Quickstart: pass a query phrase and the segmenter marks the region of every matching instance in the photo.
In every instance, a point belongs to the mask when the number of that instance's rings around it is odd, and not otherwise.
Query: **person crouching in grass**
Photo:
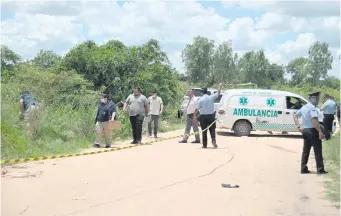
[[[111,146],[111,132],[109,128],[109,121],[114,121],[114,120],[116,113],[116,109],[114,105],[114,107],[109,103],[108,102],[108,94],[102,94],[102,96],[100,104],[99,104],[95,122],[96,126],[96,137],[94,147],[99,148],[102,135],[104,131],[104,135],[106,144],[105,148],[110,148]]]

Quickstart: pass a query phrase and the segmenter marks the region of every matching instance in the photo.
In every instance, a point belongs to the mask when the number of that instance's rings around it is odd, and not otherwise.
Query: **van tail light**
[[[224,115],[225,113],[225,111],[223,110],[219,110],[218,113],[220,115]]]

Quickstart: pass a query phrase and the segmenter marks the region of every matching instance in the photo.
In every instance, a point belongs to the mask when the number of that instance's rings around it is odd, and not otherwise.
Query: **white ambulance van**
[[[226,129],[230,129],[234,131],[235,135],[240,136],[248,136],[253,131],[259,130],[262,131],[299,132],[293,120],[293,114],[297,112],[300,108],[308,102],[306,99],[299,95],[290,92],[273,90],[251,89],[231,89],[224,91],[225,93],[220,101],[219,108],[216,115],[217,119],[217,128]],[[318,122],[323,123],[323,113],[319,111],[320,116]],[[298,119],[302,124],[302,118]],[[334,126],[332,130],[336,130]]]

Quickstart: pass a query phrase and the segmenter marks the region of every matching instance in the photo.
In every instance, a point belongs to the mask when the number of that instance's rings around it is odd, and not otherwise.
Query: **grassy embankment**
[[[18,66],[11,71],[5,71],[2,76],[1,119],[1,159],[13,159],[31,157],[36,157],[79,152],[83,149],[87,148],[93,144],[95,136],[95,123],[94,121],[97,108],[96,104],[100,97],[100,92],[93,91],[90,83],[81,76],[71,71],[61,72],[42,70],[36,67],[25,64]],[[21,91],[27,87],[42,104],[40,123],[34,129],[35,133],[34,137],[27,136],[23,123],[19,118],[18,111],[19,98]],[[165,107],[165,112],[160,124],[160,132],[168,131],[183,128],[183,123],[177,117],[177,108],[181,101],[181,97],[179,100]],[[130,123],[128,118],[124,114],[118,113],[118,117],[122,124],[121,130],[113,132],[114,141],[120,139],[121,140],[130,139],[131,135]],[[188,84],[179,84],[179,91],[184,92]]]
[[[327,195],[328,199],[335,203],[336,207],[340,209],[340,133],[338,132],[332,139],[327,141],[323,143],[325,163],[326,168],[329,173],[327,174],[326,179],[327,179],[325,183],[327,191]]]

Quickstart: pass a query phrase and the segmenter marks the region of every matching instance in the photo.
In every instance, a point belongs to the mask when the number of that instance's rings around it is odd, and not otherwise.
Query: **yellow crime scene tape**
[[[112,148],[98,151],[88,152],[73,154],[67,154],[51,156],[47,156],[30,158],[11,159],[7,160],[1,160],[1,165],[8,165],[18,163],[22,163],[36,161],[48,160],[50,159],[67,158],[81,156],[97,154],[122,150],[136,147],[145,145],[149,145],[155,143],[182,137],[187,136],[187,137],[193,135],[199,134],[209,129],[213,124],[217,122],[217,119],[206,128],[205,129],[198,132],[194,132],[189,134],[181,135],[165,138],[163,138],[146,142],[141,144],[135,144],[131,146],[120,147],[116,148]]]

